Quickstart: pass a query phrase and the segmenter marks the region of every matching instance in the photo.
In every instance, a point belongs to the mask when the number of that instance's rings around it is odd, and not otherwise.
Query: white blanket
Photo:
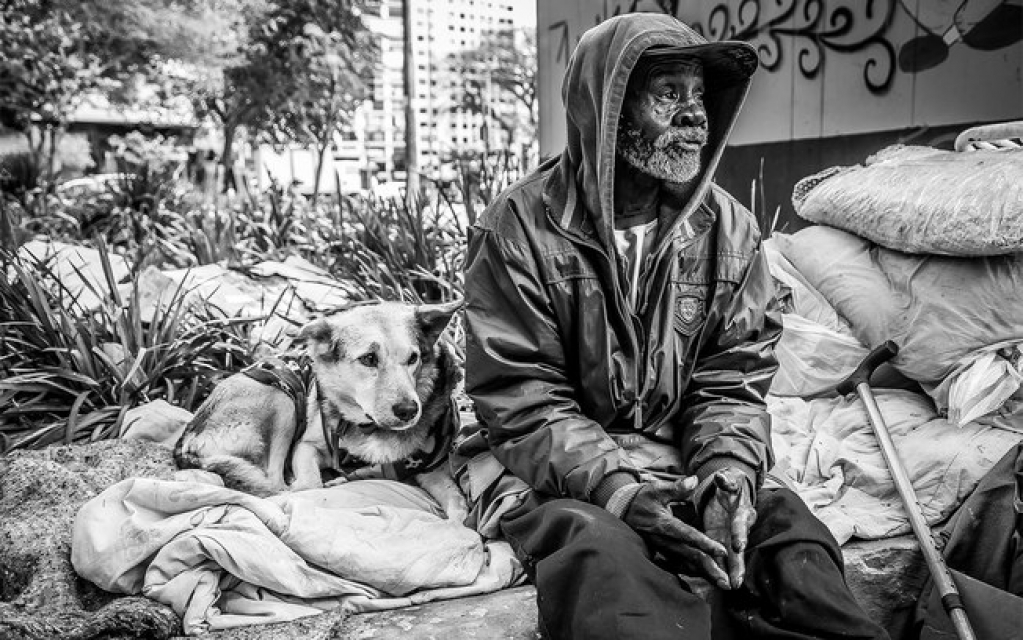
[[[771,474],[789,484],[842,545],[851,538],[872,539],[890,537],[910,532],[908,519],[882,455],[862,402],[854,396],[808,399],[768,396],[768,408],[772,416],[772,443],[778,460]],[[903,390],[875,389],[874,394],[900,457],[914,487],[925,519],[933,526],[946,520],[990,469],[1021,438],[1020,434],[973,421],[958,429],[937,414],[928,396]]]
[[[473,530],[444,519],[434,501],[418,488],[390,481],[364,480],[331,488],[284,494],[266,500],[208,483],[132,478],[116,483],[81,507],[74,524],[71,561],[78,574],[110,592],[145,595],[172,607],[182,618],[186,634],[253,624],[288,621],[338,607],[350,612],[388,609],[435,600],[492,592],[518,582],[522,571],[507,543],[485,542]]]

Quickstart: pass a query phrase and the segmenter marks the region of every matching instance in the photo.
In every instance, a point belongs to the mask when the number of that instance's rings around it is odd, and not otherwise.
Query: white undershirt
[[[626,283],[630,305],[635,309],[637,302],[642,274],[642,267],[646,257],[650,252],[657,234],[658,226],[658,221],[656,217],[651,220],[634,225],[614,229],[615,244],[619,255],[622,261],[628,282]]]

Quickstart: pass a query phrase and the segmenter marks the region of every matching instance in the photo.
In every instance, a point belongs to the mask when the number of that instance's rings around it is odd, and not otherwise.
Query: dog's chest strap
[[[262,384],[268,385],[278,389],[289,395],[295,405],[297,426],[296,437],[300,436],[304,430],[307,416],[306,400],[309,389],[309,377],[301,367],[301,363],[296,363],[294,367],[282,360],[275,358],[270,358],[247,367],[240,372]]]

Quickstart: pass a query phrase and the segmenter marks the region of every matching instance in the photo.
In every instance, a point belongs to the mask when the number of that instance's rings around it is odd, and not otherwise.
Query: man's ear
[[[415,318],[417,325],[422,332],[428,344],[433,345],[447,326],[454,314],[462,308],[464,302],[460,300],[437,304],[421,305],[415,308]]]

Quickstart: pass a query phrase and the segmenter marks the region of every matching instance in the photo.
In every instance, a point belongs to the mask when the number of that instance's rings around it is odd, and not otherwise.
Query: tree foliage
[[[155,72],[162,61],[173,59],[188,62],[208,62],[220,39],[208,30],[218,3],[198,0],[134,0],[130,2],[110,2],[106,0],[0,0],[0,88],[5,125],[24,130],[33,119],[63,123],[85,94],[101,88],[108,89],[139,73]]]
[[[162,77],[164,64],[170,59],[195,64],[209,61],[221,47],[222,39],[209,29],[220,22],[213,17],[226,14],[223,5],[227,0],[134,0],[130,2],[110,2],[106,0],[0,0],[0,125],[23,132],[29,140],[30,154],[37,167],[41,165],[45,154],[44,143],[50,143],[50,160],[61,130],[84,99],[100,92],[114,98],[124,97],[138,76]],[[51,132],[47,137],[39,133],[40,127]]]
[[[317,195],[323,163],[335,136],[350,120],[356,107],[365,99],[378,59],[378,47],[375,39],[365,26],[358,5],[348,0],[294,0],[271,10],[269,37],[277,42],[278,62],[290,80],[282,103],[275,112],[270,133],[275,142],[292,142],[317,148],[319,158],[314,184],[313,200]]]
[[[537,124],[536,69],[537,62],[535,32],[531,29],[519,30],[504,29],[487,34],[480,46],[453,54],[450,64],[463,79],[463,91],[454,108],[489,117],[501,127],[511,142],[516,133],[524,136],[528,145],[535,140]],[[502,108],[500,98],[504,98],[507,105],[517,105]]]
[[[261,0],[232,0],[248,6],[234,26],[236,55],[197,84],[196,94],[200,111],[215,116],[223,125],[225,141],[223,161],[226,166],[232,162],[231,147],[238,129],[243,126],[252,134],[278,144],[297,143],[317,147],[322,158],[335,132],[350,119],[352,111],[362,101],[375,64],[377,47],[362,20],[359,7],[350,0],[291,0],[287,2],[265,2]]]

